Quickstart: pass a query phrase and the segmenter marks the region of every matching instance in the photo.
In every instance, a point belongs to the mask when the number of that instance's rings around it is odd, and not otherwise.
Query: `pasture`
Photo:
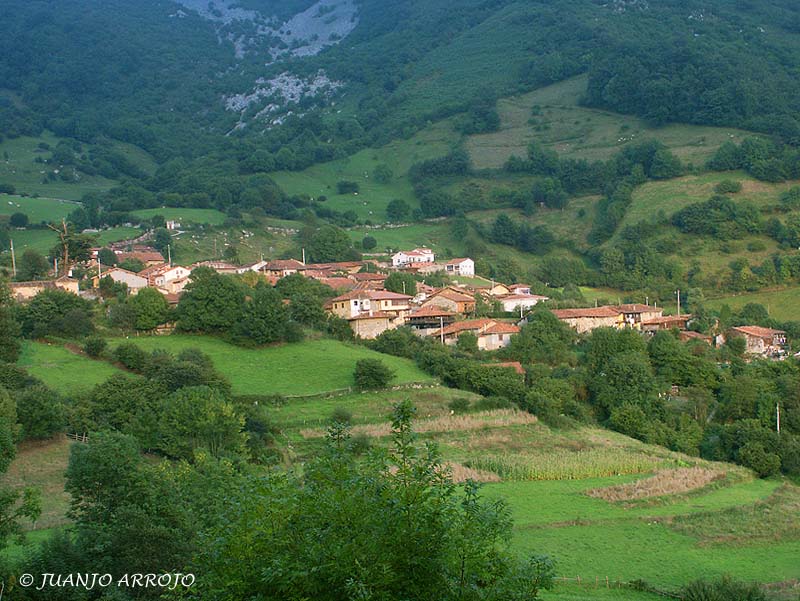
[[[800,287],[796,287],[779,290],[745,293],[709,299],[705,304],[711,308],[718,309],[727,304],[732,310],[737,311],[749,303],[758,303],[766,307],[771,317],[780,321],[800,321]]]
[[[418,206],[411,184],[406,176],[412,164],[424,160],[445,155],[458,139],[448,122],[440,122],[425,129],[408,139],[397,139],[382,147],[366,149],[345,158],[313,166],[301,172],[275,172],[270,175],[288,195],[308,195],[314,198],[326,196],[325,206],[341,212],[353,210],[360,219],[379,223],[386,220],[386,206],[395,198],[404,200],[414,207]],[[360,188],[357,194],[337,194],[336,183],[343,180],[357,182]],[[373,171],[379,165],[387,165],[393,174],[387,183],[379,183],[373,176]]]
[[[80,206],[80,203],[50,198],[37,198],[2,194],[0,198],[0,215],[10,215],[16,213],[23,213],[27,215],[31,224],[39,224],[45,222],[59,221]]]
[[[24,368],[32,375],[40,379],[48,386],[64,394],[75,394],[86,391],[121,371],[106,362],[91,359],[84,355],[75,353],[60,345],[41,342],[26,341],[23,346],[18,365]]]
[[[467,141],[467,147],[476,169],[499,168],[513,155],[524,157],[531,142],[535,141],[567,158],[605,160],[627,145],[649,139],[659,139],[685,162],[699,165],[705,162],[724,141],[739,142],[751,133],[734,129],[687,125],[669,125],[655,128],[637,117],[582,107],[579,103],[586,90],[587,76],[579,76],[529,93],[500,100],[497,104],[502,126],[498,132],[470,136]]]
[[[235,395],[266,395],[277,394],[291,396],[313,395],[347,388],[353,385],[352,376],[357,360],[367,358],[379,358],[396,372],[393,384],[431,381],[431,377],[421,371],[409,360],[379,354],[363,347],[326,339],[308,340],[298,343],[280,345],[257,349],[244,349],[209,336],[172,335],[161,337],[139,337],[128,340],[147,350],[163,349],[176,354],[187,348],[197,348],[209,356],[218,370],[230,380]],[[112,345],[119,344],[123,339],[114,339]]]
[[[133,211],[132,214],[142,219],[149,219],[155,216],[161,216],[168,220],[174,220],[188,224],[199,224],[220,225],[226,220],[226,215],[218,210],[212,209],[184,208],[162,207],[161,208],[145,209]]]

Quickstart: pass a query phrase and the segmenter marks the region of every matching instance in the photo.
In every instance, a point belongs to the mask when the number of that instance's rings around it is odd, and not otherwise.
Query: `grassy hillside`
[[[34,376],[42,380],[47,386],[66,394],[75,394],[87,391],[97,384],[101,383],[114,374],[121,373],[118,369],[102,361],[93,360],[85,356],[70,351],[62,346],[54,344],[28,341],[24,344],[18,364]]]
[[[767,308],[771,317],[780,321],[800,321],[800,287],[778,290],[739,294],[714,298],[705,303],[711,308],[719,309],[726,304],[736,312],[749,303],[758,303]]]
[[[393,384],[430,381],[431,377],[422,372],[410,361],[379,354],[362,347],[325,339],[307,341],[259,349],[245,349],[231,345],[215,338],[204,336],[173,335],[166,337],[149,337],[133,338],[129,340],[147,350],[164,349],[177,354],[184,348],[197,348],[209,355],[217,369],[231,381],[234,394],[241,395],[253,394],[310,395],[353,386],[352,375],[357,360],[365,358],[379,358],[397,372]]]
[[[148,219],[158,215],[163,217],[167,220],[177,220],[183,223],[221,225],[226,218],[225,214],[219,211],[212,209],[202,209],[162,207],[153,209],[146,209],[135,211],[131,214],[143,219]]]
[[[800,547],[800,525],[796,515],[786,515],[800,500],[800,490],[775,480],[756,480],[743,468],[706,462],[644,444],[615,433],[589,427],[559,430],[540,424],[532,416],[511,411],[481,409],[480,397],[459,391],[437,388],[409,394],[384,393],[309,400],[271,409],[271,415],[290,443],[295,462],[317,452],[334,409],[351,412],[354,435],[367,435],[374,446],[388,445],[388,416],[392,402],[410,395],[418,409],[415,429],[423,441],[435,441],[457,477],[472,477],[485,482],[484,495],[507,498],[515,519],[514,548],[523,553],[549,553],[557,559],[559,575],[592,583],[585,589],[562,585],[542,598],[605,599],[611,592],[593,588],[593,582],[643,579],[662,588],[672,588],[696,578],[713,578],[729,573],[746,580],[780,581],[800,576],[795,559]],[[665,483],[646,499],[626,501],[608,501],[603,498],[605,488],[633,482],[645,487],[655,471]],[[690,465],[713,482],[682,488],[676,475]],[[472,406],[466,414],[451,415],[450,404],[456,397]],[[763,517],[768,512],[785,515],[775,523]],[[586,492],[598,490],[599,498]],[[777,527],[784,533],[776,538]]]
[[[479,169],[500,167],[513,155],[524,157],[531,142],[535,141],[567,158],[594,160],[606,159],[629,144],[652,138],[660,140],[686,163],[701,164],[713,154],[722,142],[729,141],[739,142],[751,133],[735,129],[675,124],[661,127],[653,127],[637,117],[582,107],[578,105],[586,91],[587,76],[579,76],[529,93],[499,100],[496,107],[502,124],[498,132],[469,136],[466,144],[474,165]]]
[[[59,220],[65,217],[79,206],[77,203],[58,199],[23,197],[16,195],[5,195],[0,195],[0,215],[9,215],[20,212],[27,215],[30,223],[35,224]]]
[[[23,136],[18,138],[1,140],[0,147],[0,181],[14,185],[17,192],[40,195],[44,197],[78,200],[85,194],[91,192],[102,192],[111,188],[117,182],[98,176],[87,176],[81,173],[79,182],[65,182],[59,179],[51,182],[43,183],[44,174],[54,166],[34,162],[37,157],[47,158],[51,155],[50,151],[39,148],[39,144],[44,143],[54,148],[61,138],[46,132],[37,137]],[[129,150],[130,156],[140,156]]]
[[[430,126],[409,139],[398,139],[380,148],[363,150],[346,158],[314,166],[299,172],[278,172],[270,175],[289,195],[304,194],[316,198],[322,194],[328,198],[326,206],[339,211],[355,210],[360,219],[381,222],[386,220],[385,211],[389,202],[396,198],[405,200],[413,207],[418,206],[411,185],[406,176],[411,165],[420,161],[444,155],[458,139],[449,122],[445,121]],[[359,194],[337,194],[336,183],[343,180],[358,182],[360,189]],[[393,174],[391,180],[385,184],[378,183],[373,176],[374,168],[381,164],[387,165]]]

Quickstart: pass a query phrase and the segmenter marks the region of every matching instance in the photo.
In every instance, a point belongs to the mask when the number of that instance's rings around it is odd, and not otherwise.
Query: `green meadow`
[[[158,215],[163,217],[167,220],[174,220],[189,224],[200,224],[221,225],[226,219],[225,213],[212,209],[181,208],[165,207],[161,208],[145,209],[133,211],[132,214],[143,219],[149,219]]]
[[[758,303],[766,307],[771,317],[780,321],[800,321],[800,288],[796,287],[778,290],[737,294],[709,299],[706,304],[711,308],[718,309],[727,304],[732,310],[737,311],[749,303]]]
[[[77,202],[49,198],[35,198],[1,194],[0,199],[0,215],[10,215],[14,213],[23,213],[27,215],[31,224],[57,221],[66,216],[80,206]]]
[[[87,391],[97,384],[101,383],[113,375],[121,373],[118,369],[103,361],[90,359],[84,355],[71,351],[59,344],[51,343],[27,341],[24,345],[18,364],[34,376],[42,380],[47,386],[66,394],[75,394]]]
[[[363,347],[326,339],[308,340],[302,342],[257,349],[244,349],[209,336],[172,335],[160,337],[140,337],[127,339],[146,350],[163,349],[176,354],[187,348],[197,348],[209,356],[217,369],[229,379],[235,395],[311,395],[347,388],[353,385],[352,374],[358,360],[366,358],[379,358],[397,372],[392,384],[431,381],[431,377],[421,371],[409,360],[381,355]],[[119,344],[123,340],[115,339],[112,344]]]

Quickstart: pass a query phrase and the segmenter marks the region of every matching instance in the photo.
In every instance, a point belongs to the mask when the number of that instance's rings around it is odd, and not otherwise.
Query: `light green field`
[[[473,406],[480,397],[464,392],[435,388],[426,390],[346,396],[329,399],[311,399],[270,409],[271,417],[290,443],[293,459],[301,461],[319,450],[323,431],[335,409],[350,411],[355,432],[365,432],[376,447],[388,444],[388,438],[376,427],[387,422],[392,402],[409,397],[418,409],[416,426],[421,440],[436,442],[446,461],[484,470],[490,458],[514,456],[532,466],[559,463],[564,467],[557,479],[505,481],[484,484],[484,496],[507,499],[515,521],[513,548],[523,554],[548,554],[556,558],[558,576],[594,583],[596,577],[600,587],[559,584],[554,592],[542,594],[544,599],[646,599],[650,596],[604,588],[606,576],[611,582],[641,579],[669,591],[696,578],[715,578],[729,573],[743,580],[781,581],[800,577],[800,564],[796,562],[800,541],[793,533],[766,543],[771,534],[762,527],[751,540],[747,534],[754,525],[749,508],[773,497],[783,484],[776,480],[757,480],[741,467],[713,464],[666,451],[599,428],[556,430],[537,423],[498,424],[491,420],[500,418],[493,413],[468,413],[451,418],[448,404],[455,398],[467,398]],[[655,469],[695,464],[728,473],[724,480],[696,491],[627,504],[609,502],[585,495],[588,490],[637,480]],[[616,458],[622,471],[626,462],[633,470],[622,476],[565,478],[577,467],[589,474],[603,467],[582,457]],[[729,544],[708,543],[700,537],[679,532],[678,525],[690,519],[695,528],[711,523],[730,537]],[[745,520],[725,531],[721,516],[740,511]],[[433,431],[428,424],[441,423]],[[797,525],[798,517],[786,518]]]
[[[97,384],[101,383],[113,375],[121,373],[118,369],[107,363],[102,361],[93,360],[85,356],[76,354],[59,345],[28,341],[24,343],[21,356],[18,362],[19,366],[24,368],[32,375],[42,380],[47,386],[66,394],[76,394],[88,390]]]
[[[375,229],[359,227],[349,229],[348,233],[354,242],[360,243],[366,234],[376,238],[377,245],[373,250],[365,251],[370,253],[395,252],[402,249],[408,249],[425,246],[437,252],[443,252],[446,247],[452,243],[448,225],[443,223],[423,223],[400,227]]]
[[[288,195],[306,194],[314,198],[323,195],[327,197],[326,206],[338,211],[354,210],[362,220],[370,219],[377,224],[386,220],[385,210],[389,202],[396,198],[405,200],[413,207],[418,206],[412,187],[406,176],[411,164],[424,160],[445,155],[458,139],[448,122],[440,122],[429,127],[407,140],[399,139],[377,149],[366,149],[346,158],[314,166],[300,172],[277,172],[270,175]],[[378,164],[387,164],[394,174],[392,180],[386,184],[377,183],[371,175]],[[359,184],[360,190],[358,194],[338,195],[336,188],[337,181],[353,181]]]
[[[168,220],[175,220],[187,223],[200,224],[220,225],[225,221],[226,217],[224,213],[213,209],[182,208],[162,207],[163,208],[147,209],[133,211],[132,214],[143,219],[148,219],[154,216],[159,215]]]
[[[212,337],[202,336],[174,335],[174,336],[133,338],[129,340],[147,350],[164,349],[177,354],[184,348],[197,348],[209,355],[217,369],[229,379],[235,395],[310,395],[347,388],[353,385],[352,375],[357,360],[367,358],[379,358],[397,372],[393,384],[430,381],[431,377],[421,371],[410,361],[377,353],[362,347],[325,339],[313,340],[259,349],[242,349]]]
[[[114,186],[117,182],[98,176],[88,176],[80,174],[80,181],[67,183],[58,179],[52,182],[42,183],[46,173],[50,166],[34,162],[35,157],[50,158],[51,152],[37,148],[40,141],[54,147],[58,144],[59,138],[47,132],[38,137],[21,137],[13,139],[6,139],[0,143],[0,181],[14,185],[18,193],[38,194],[43,197],[73,200],[80,200],[84,194],[91,192],[103,192]]]
[[[466,143],[474,164],[478,168],[499,168],[513,155],[525,157],[529,143],[535,141],[558,152],[562,157],[595,160],[607,159],[626,145],[648,139],[659,139],[684,161],[699,165],[709,158],[722,143],[729,140],[739,142],[750,133],[735,129],[673,124],[655,129],[636,117],[581,107],[577,104],[587,88],[587,76],[580,76],[522,95],[500,100],[496,106],[501,119],[501,129],[497,132],[471,136]],[[531,111],[537,105],[541,114],[534,116]]]
[[[9,215],[20,212],[27,215],[30,223],[35,224],[57,221],[66,216],[80,206],[78,203],[50,198],[37,198],[6,195],[0,195],[0,215]]]
[[[27,229],[25,230],[17,230],[10,232],[10,236],[14,243],[16,253],[19,257],[26,249],[31,249],[45,255],[56,245],[57,239],[57,235],[52,231],[48,229]]]
[[[190,231],[185,232],[173,237],[172,251],[174,260],[184,265],[194,262],[213,259],[221,259],[227,244],[234,244],[238,249],[240,261],[244,263],[256,261],[263,257],[268,259],[275,258],[297,246],[293,237],[287,233],[281,233],[271,232],[259,227],[249,227],[237,229],[232,228],[228,229],[218,228],[201,233]],[[271,227],[286,227],[285,225]],[[244,234],[243,229],[250,235]]]
[[[739,310],[749,303],[759,303],[766,307],[771,317],[780,321],[800,321],[800,288],[791,288],[781,290],[739,294],[730,296],[714,298],[707,301],[706,305],[711,308],[720,309],[725,303],[734,311]]]
[[[133,227],[118,227],[107,230],[103,230],[97,234],[97,241],[98,245],[103,245],[124,240],[137,238],[143,233],[141,229]]]

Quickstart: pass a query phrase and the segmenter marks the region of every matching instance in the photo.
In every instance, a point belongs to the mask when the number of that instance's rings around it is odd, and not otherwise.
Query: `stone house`
[[[743,337],[746,342],[746,351],[748,354],[757,355],[765,357],[777,357],[785,354],[786,338],[786,333],[785,331],[757,326],[741,326],[732,328],[729,332],[729,337],[736,336]]]
[[[557,318],[576,330],[580,334],[602,327],[608,327],[620,329],[624,327],[624,320],[623,315],[619,310],[612,307],[602,306],[604,307],[553,310],[552,312]]]
[[[492,319],[479,319],[456,322],[444,328],[431,332],[430,336],[443,339],[445,344],[450,345],[456,344],[460,335],[467,331],[476,334],[479,350],[493,351],[508,346],[513,335],[519,333],[521,329],[517,325]]]
[[[423,307],[432,305],[446,310],[455,313],[463,315],[470,315],[475,312],[476,304],[475,298],[464,292],[449,287],[438,291],[430,296],[423,304]]]
[[[105,272],[102,272],[101,276],[95,275],[92,279],[92,284],[95,289],[99,286],[100,278],[110,277],[114,282],[126,284],[131,294],[136,294],[141,289],[149,286],[149,281],[146,277],[119,267],[114,267]]]
[[[42,291],[50,289],[59,289],[78,295],[79,291],[79,285],[78,281],[67,277],[63,277],[53,280],[18,282],[11,282],[8,284],[12,298],[18,302],[24,302],[30,300]]]

